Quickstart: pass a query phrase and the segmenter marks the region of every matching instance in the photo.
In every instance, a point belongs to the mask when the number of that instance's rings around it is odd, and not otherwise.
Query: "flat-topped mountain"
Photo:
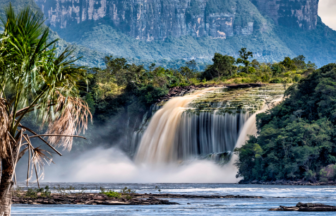
[[[273,0],[251,0],[255,7],[247,0],[146,0],[67,0],[63,1],[55,0],[35,0],[39,5],[53,27],[66,28],[71,28],[71,26],[85,22],[92,21],[100,22],[101,20],[108,19],[113,27],[134,38],[140,40],[150,41],[155,40],[163,40],[170,36],[175,37],[179,37],[189,35],[195,37],[207,37],[224,39],[238,35],[250,35],[257,31],[267,31],[270,25],[267,21],[261,14],[267,16],[273,20],[276,25],[291,26],[295,28],[308,30],[315,29],[317,24],[317,17],[318,0],[300,0],[295,2],[288,0],[279,1]]]
[[[185,60],[195,59],[199,62],[209,63],[215,52],[231,55],[237,57],[239,48],[245,47],[253,52],[256,60],[269,62],[282,60],[286,56],[294,57],[302,54],[319,66],[330,62],[334,62],[336,54],[336,32],[324,25],[318,15],[318,0],[179,0],[10,0],[15,6],[30,5],[35,8],[39,8],[45,15],[47,24],[66,41],[91,49],[103,56],[107,54],[124,57],[139,62],[149,62]],[[95,59],[90,62],[90,66],[102,62]],[[1,5],[8,4],[9,0],[0,0]]]

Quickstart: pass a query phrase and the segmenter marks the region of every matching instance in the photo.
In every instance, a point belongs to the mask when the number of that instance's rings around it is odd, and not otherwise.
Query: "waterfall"
[[[181,97],[176,97],[171,99],[159,110],[155,113],[146,130],[142,137],[138,151],[135,159],[137,162],[160,163],[167,163],[178,159],[175,149],[175,144],[178,138],[177,134],[182,114],[188,107],[189,103],[207,93],[207,92],[215,90],[217,88],[209,88],[203,90],[197,91],[189,95]]]
[[[273,100],[275,96],[280,96],[279,91],[272,89],[266,94],[266,90],[261,88],[251,89],[228,90],[213,87],[197,91],[189,95],[173,98],[168,101],[159,109],[155,113],[151,118],[148,125],[148,118],[144,118],[140,130],[134,133],[133,149],[137,148],[135,159],[136,163],[163,164],[182,161],[197,157],[205,158],[226,160],[227,155],[231,156],[235,147],[240,146],[245,142],[248,134],[256,134],[255,117],[258,110],[264,111],[263,106],[265,101]]]
[[[192,156],[199,155],[203,156],[232,152],[234,148],[239,135],[240,130],[250,115],[250,113],[246,112],[218,114],[217,110],[213,112],[202,112],[198,114],[191,112],[184,112],[182,115],[177,134],[175,134],[176,139],[174,144],[176,145],[174,150],[177,154],[178,159],[185,160]]]

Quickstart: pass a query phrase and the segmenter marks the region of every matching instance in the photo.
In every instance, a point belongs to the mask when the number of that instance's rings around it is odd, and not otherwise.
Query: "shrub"
[[[261,78],[262,82],[268,82],[270,80],[270,76],[267,74],[263,75]]]
[[[121,193],[110,190],[106,192],[101,193],[107,195],[108,197],[121,198]]]
[[[283,81],[279,78],[275,78],[271,80],[270,79],[270,83],[280,83]]]
[[[44,187],[46,188],[28,188],[27,192],[26,193],[26,197],[30,197],[35,198],[39,195],[37,194],[40,193],[40,196],[45,197],[50,197],[51,193],[50,188],[49,190],[49,186]]]
[[[128,194],[125,198],[127,199],[125,200],[131,200],[133,197],[129,195]]]
[[[297,74],[295,75],[293,80],[296,82],[299,82],[301,78],[301,75]]]
[[[249,67],[248,72],[251,73],[255,73],[256,71],[257,70],[253,67]]]
[[[321,169],[319,174],[320,176],[320,181],[326,182],[330,180],[334,180],[336,176],[336,165],[330,164],[332,165],[329,165]]]
[[[123,194],[134,194],[136,191],[126,187],[122,189],[121,192]]]
[[[245,72],[241,72],[237,74],[239,75],[237,76],[243,77],[247,77],[247,74]]]
[[[316,182],[316,173],[311,170],[307,170],[309,171],[305,172],[304,176],[305,178],[305,180],[314,182],[315,180]]]
[[[289,77],[291,73],[289,72],[288,72],[284,73],[285,78],[286,77]]]
[[[37,197],[37,190],[36,189],[28,188],[27,193],[26,191],[26,196],[29,197]]]

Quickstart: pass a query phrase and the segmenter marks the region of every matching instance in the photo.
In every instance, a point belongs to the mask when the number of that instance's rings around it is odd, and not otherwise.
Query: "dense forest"
[[[298,84],[293,85],[285,92],[285,98],[281,104],[264,113],[257,115],[257,124],[259,132],[259,137],[252,136],[245,146],[236,150],[240,157],[237,164],[239,168],[238,176],[244,177],[245,181],[297,180],[316,181],[325,181],[334,180],[336,176],[336,162],[335,127],[336,119],[335,110],[336,104],[335,99],[336,87],[336,64],[329,64],[313,72],[307,77],[300,80]]]

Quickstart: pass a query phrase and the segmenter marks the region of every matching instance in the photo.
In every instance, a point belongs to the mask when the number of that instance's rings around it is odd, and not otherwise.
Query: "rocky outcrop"
[[[142,197],[140,199],[135,197],[134,195],[130,196],[122,197],[118,198],[114,197],[109,197],[103,194],[95,194],[82,193],[78,194],[52,194],[49,196],[25,196],[24,194],[20,195],[17,194],[13,196],[12,200],[13,204],[68,204],[91,205],[166,205],[179,204],[171,201],[158,199],[152,196]]]
[[[188,93],[192,92],[199,89],[213,87],[225,87],[233,89],[246,88],[261,87],[266,85],[267,84],[257,83],[248,83],[244,84],[214,84],[212,85],[208,84],[204,84],[194,85],[182,87],[174,87],[169,89],[169,93],[158,100],[158,102],[165,101],[166,101],[173,97],[179,96],[183,96]]]
[[[142,194],[134,193],[124,196],[125,194],[118,198],[116,197],[109,197],[103,194],[92,193],[88,193],[58,194],[57,193],[43,196],[41,194],[34,196],[27,196],[25,192],[19,193],[14,193],[12,200],[12,204],[67,204],[90,205],[175,205],[179,203],[169,201],[164,199],[172,199],[176,198],[181,199],[260,199],[264,197],[258,196],[252,196],[230,195],[226,195],[222,196],[218,195],[194,195],[172,194]]]
[[[336,206],[332,206],[318,203],[298,203],[296,206],[292,207],[281,206],[278,208],[268,209],[271,211],[294,211],[315,212],[336,211]]]
[[[267,16],[271,18],[275,23],[275,24],[289,27],[300,28],[306,30],[311,30],[316,28],[318,19],[318,4],[319,0],[251,0],[257,7],[262,14]]]
[[[175,37],[179,37],[189,35],[196,37],[201,37],[208,36],[217,39],[223,39],[237,35],[251,35],[254,31],[255,20],[252,15],[255,12],[248,13],[242,19],[238,10],[236,0],[228,0],[225,4],[220,0],[152,0],[35,0],[48,19],[52,27],[67,28],[72,25],[90,21],[101,22],[105,22],[135,38],[141,40],[149,41],[156,40],[162,40],[170,36]],[[249,3],[249,0],[243,0]],[[243,2],[238,4],[245,4]]]

